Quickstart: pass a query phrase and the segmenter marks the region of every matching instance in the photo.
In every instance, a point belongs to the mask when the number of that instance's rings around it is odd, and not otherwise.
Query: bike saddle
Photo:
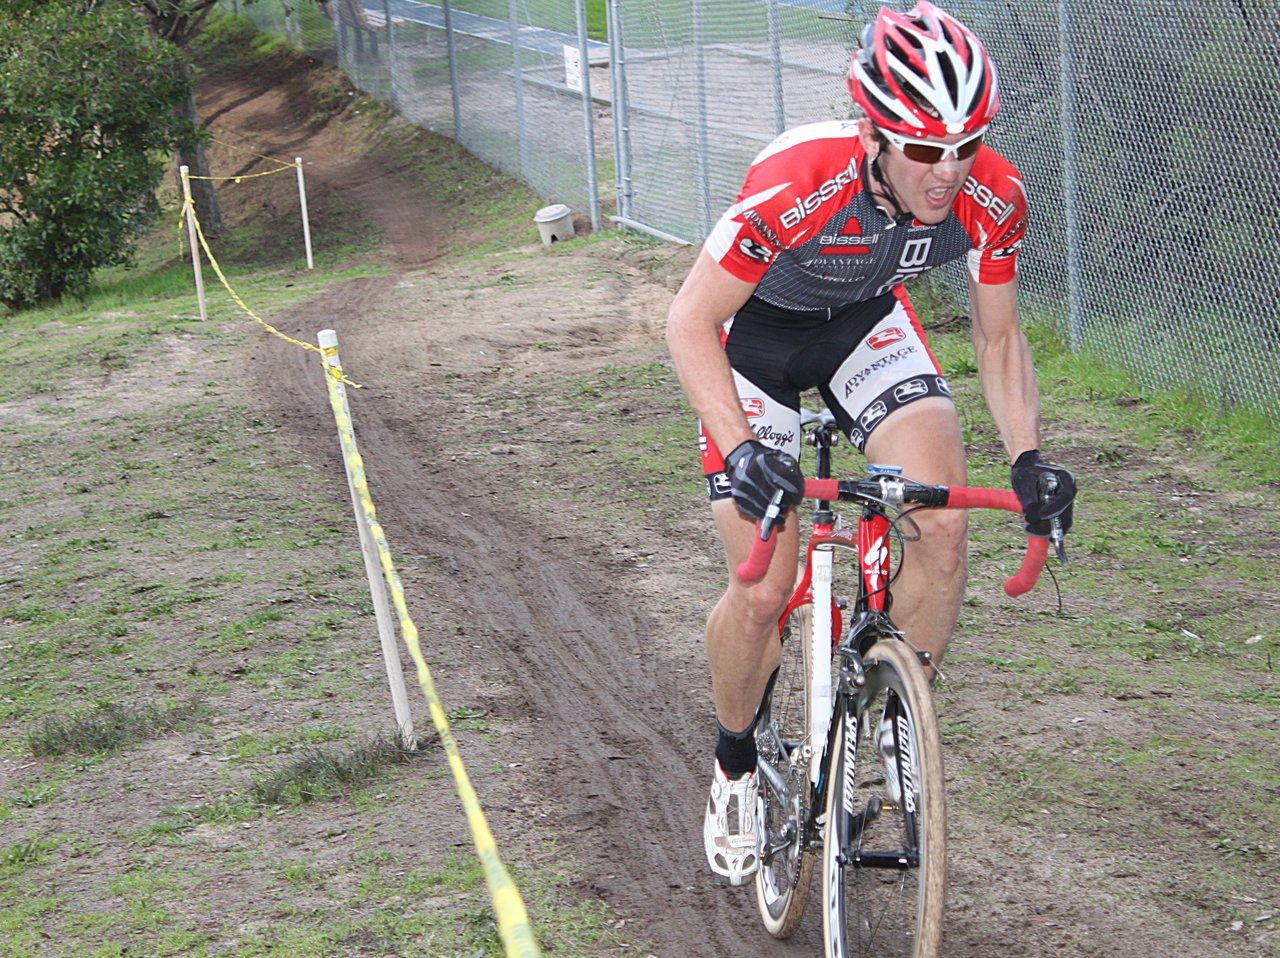
[[[802,427],[812,425],[827,426],[835,424],[835,417],[828,409],[824,408],[819,413],[815,413],[801,406],[801,421]]]

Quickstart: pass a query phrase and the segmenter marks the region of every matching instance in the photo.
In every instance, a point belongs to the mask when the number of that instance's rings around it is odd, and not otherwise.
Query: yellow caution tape
[[[370,496],[362,459],[356,448],[353,429],[338,382],[342,377],[334,375],[326,378],[331,406],[337,423],[353,486],[376,547],[405,642],[416,668],[419,683],[427,700],[433,723],[443,745],[485,875],[505,952],[508,958],[539,958],[540,952],[530,926],[527,911],[518,891],[500,859],[495,841],[461,759],[460,753],[419,643],[418,631],[407,610],[402,583],[394,566],[384,532],[377,520],[375,507]],[[337,369],[337,350],[331,347],[321,350],[327,368]]]
[[[246,153],[255,157],[279,164],[284,167],[291,168],[295,168],[296,164],[283,160],[256,152],[240,145],[227,142],[216,137],[209,137],[212,141],[226,147]]]
[[[244,313],[257,322],[268,332],[287,342],[309,351],[321,354],[320,347],[295,339],[283,333],[256,314],[244,301],[230,284],[213,254],[195,212],[193,201],[184,197],[184,214],[189,211],[201,247],[220,281],[231,297]],[[344,377],[339,367],[327,367],[331,375],[346,384],[358,389],[364,387]]]
[[[188,180],[201,180],[219,182],[232,181],[237,184],[246,179],[267,176],[298,169],[296,164],[289,164],[288,166],[261,172],[224,176],[208,176],[188,175]]]

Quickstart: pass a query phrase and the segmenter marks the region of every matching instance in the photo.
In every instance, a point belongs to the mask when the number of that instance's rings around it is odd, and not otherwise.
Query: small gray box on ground
[[[536,213],[534,218],[544,245],[550,245],[554,242],[565,240],[574,236],[575,231],[572,219],[572,212],[569,207],[563,204],[555,204],[541,209]]]

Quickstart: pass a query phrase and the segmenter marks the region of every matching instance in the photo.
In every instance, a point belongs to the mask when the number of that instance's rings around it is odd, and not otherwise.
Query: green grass
[[[357,786],[375,777],[384,768],[412,761],[419,753],[407,750],[393,736],[381,735],[359,744],[342,749],[309,748],[276,772],[256,781],[249,793],[252,800],[259,805],[302,805],[333,795],[342,789]]]
[[[198,702],[190,701],[168,706],[152,704],[134,706],[103,702],[90,711],[78,713],[67,717],[47,717],[28,737],[30,752],[38,758],[71,754],[90,754],[117,749],[155,737],[168,734],[188,726],[203,710]]]
[[[317,744],[337,737],[332,729],[316,727],[282,749],[285,736],[274,737],[274,745],[244,734],[231,743],[232,758],[248,759],[296,748],[297,753],[273,771],[256,777],[244,791],[224,795],[209,803],[195,806],[171,806],[164,811],[171,821],[147,829],[145,837],[148,841],[180,833],[199,823],[222,825],[246,822],[257,817],[345,796],[355,800],[361,796],[360,787],[378,778],[385,769],[413,762],[422,756],[423,752],[404,749],[396,735],[380,734],[342,747],[322,748]]]
[[[7,877],[43,862],[47,857],[49,852],[61,843],[55,839],[30,838],[0,849],[0,875]]]

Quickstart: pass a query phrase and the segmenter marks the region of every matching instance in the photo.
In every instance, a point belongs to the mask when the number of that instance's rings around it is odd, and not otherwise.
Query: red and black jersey
[[[858,121],[828,121],[797,127],[782,134],[754,159],[737,202],[723,214],[703,248],[735,277],[757,284],[755,296],[782,309],[809,311],[860,302],[887,293],[904,280],[966,255],[970,273],[979,284],[1003,284],[1015,278],[1017,254],[1025,231],[1026,202],[1022,180],[1015,167],[989,147],[982,146],[949,216],[938,225],[897,225],[875,203],[866,187],[867,157],[858,136]]]

